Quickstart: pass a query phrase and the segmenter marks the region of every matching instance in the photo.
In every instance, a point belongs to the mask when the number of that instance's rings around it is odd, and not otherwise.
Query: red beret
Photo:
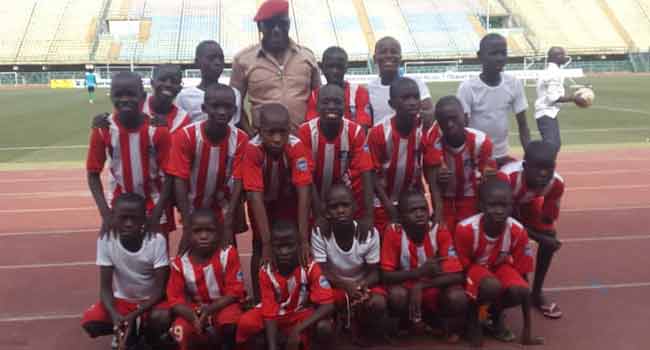
[[[268,0],[263,2],[254,18],[255,21],[258,22],[263,21],[278,15],[284,14],[288,14],[289,3],[285,0]]]

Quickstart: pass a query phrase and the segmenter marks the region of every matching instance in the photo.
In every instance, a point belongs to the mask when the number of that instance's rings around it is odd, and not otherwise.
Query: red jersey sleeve
[[[299,126],[297,133],[297,136],[303,144],[305,148],[309,150],[312,149],[311,140],[311,131],[310,127],[308,123],[304,123]]]
[[[171,144],[171,139],[168,127],[156,127],[154,135],[154,145],[156,149],[157,163],[159,168],[168,173],[170,164],[169,164]]]
[[[450,232],[444,228],[440,228],[437,234],[438,253],[440,257],[447,258],[441,262],[441,267],[444,273],[448,273],[463,272],[463,267],[458,258],[457,252],[456,252]]]
[[[366,137],[365,133],[360,126],[356,135],[352,140],[351,148],[353,153],[351,159],[350,168],[354,174],[360,174],[364,172],[372,170],[373,166],[372,157],[371,158],[369,147],[366,142]]]
[[[280,315],[278,315],[280,308],[277,300],[275,295],[274,288],[263,266],[259,271],[259,277],[261,300],[261,311],[263,319],[275,319]]]
[[[474,239],[472,230],[471,225],[464,225],[458,224],[454,235],[455,239],[454,245],[459,261],[466,271],[472,264],[474,256],[473,247],[473,239]]]
[[[443,153],[439,146],[440,145],[436,145],[439,135],[439,128],[437,123],[428,130],[428,131],[422,141],[424,150],[423,155],[423,162],[424,166],[428,166],[433,167],[442,165],[443,160]]]
[[[191,173],[191,166],[194,155],[194,147],[192,147],[189,137],[183,130],[175,132],[172,137],[172,145],[170,153],[169,174],[185,180],[189,180]]]
[[[544,198],[544,202],[542,210],[542,221],[546,224],[551,224],[557,220],[559,216],[560,206],[561,199],[564,192],[564,184],[562,180],[555,178],[553,186]]]
[[[245,133],[241,132],[238,137],[237,148],[235,151],[232,167],[232,175],[235,180],[242,180],[243,174],[242,165],[243,167],[243,162],[246,150],[249,140],[248,136]]]
[[[302,142],[298,142],[289,148],[289,158],[291,162],[292,182],[296,187],[310,185],[312,182],[312,173],[314,166],[310,153]]]
[[[513,259],[513,266],[523,275],[533,271],[533,251],[529,244],[528,234],[522,226],[515,231],[513,226],[513,244],[511,252],[511,255]]]
[[[86,168],[88,172],[100,173],[103,169],[104,164],[106,160],[106,152],[107,146],[104,138],[104,134],[109,133],[108,128],[93,128],[91,131],[88,151],[86,163]]]
[[[483,143],[479,152],[479,160],[478,162],[479,170],[482,174],[486,169],[497,169],[497,165],[495,160],[493,157],[493,144],[490,138],[486,136],[486,138]]]
[[[240,263],[239,256],[235,247],[230,247],[228,251],[227,266],[225,274],[225,287],[224,294],[227,296],[231,296],[239,300],[244,299],[245,293],[244,278]]]
[[[307,109],[304,122],[310,121],[318,116],[317,105],[317,101],[318,93],[319,89],[314,89],[316,90],[313,90],[309,97],[307,105]]]
[[[396,271],[399,266],[399,255],[401,247],[401,228],[395,225],[389,225],[384,232],[384,238],[381,245],[380,266],[383,271]]]
[[[312,303],[321,305],[324,304],[330,304],[334,302],[334,298],[333,293],[330,282],[327,279],[323,274],[318,263],[313,263],[313,264],[308,276],[309,284],[310,300]]]
[[[264,184],[262,166],[263,168],[263,155],[261,150],[257,147],[249,142],[246,145],[244,152],[240,170],[244,191],[260,192],[264,192]]]
[[[383,161],[387,158],[385,151],[385,144],[382,127],[381,125],[376,125],[378,126],[373,127],[369,133],[368,140],[367,142],[371,156],[372,163],[376,171],[380,171],[382,166]]]
[[[356,120],[355,120],[358,124],[368,128],[372,127],[372,118],[369,113],[369,97],[368,90],[363,86],[358,86],[356,92],[355,100],[356,108]]]
[[[167,285],[167,289],[166,292],[168,301],[170,308],[178,305],[187,303],[187,300],[185,296],[185,280],[182,272],[180,268],[181,264],[179,258],[175,258],[170,265],[171,265],[170,274]]]

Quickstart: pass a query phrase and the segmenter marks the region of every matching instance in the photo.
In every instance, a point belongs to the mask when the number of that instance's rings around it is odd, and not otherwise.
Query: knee
[[[317,322],[315,329],[315,339],[320,343],[327,343],[331,341],[334,335],[334,329],[333,322],[329,319],[325,319]]]
[[[515,305],[519,305],[523,303],[530,295],[530,291],[528,288],[521,286],[514,286],[508,288],[505,292],[505,294],[509,300],[508,304]]]
[[[382,295],[374,294],[370,299],[368,302],[368,309],[371,315],[375,317],[378,317],[384,314],[386,310],[387,306],[386,298]]]
[[[457,288],[451,288],[446,291],[445,296],[445,304],[444,308],[447,314],[452,315],[457,315],[462,314],[466,312],[468,308],[468,299],[463,289]]]
[[[408,306],[408,292],[405,287],[398,286],[394,286],[389,289],[388,294],[388,304],[391,309],[398,312],[402,312],[406,310]]]
[[[502,286],[500,282],[496,278],[492,277],[488,277],[484,279],[480,282],[478,297],[479,303],[490,303],[495,301],[500,295],[502,290]]]
[[[95,338],[101,336],[110,334],[113,332],[113,328],[112,324],[101,322],[90,321],[82,323],[82,327],[91,338]]]

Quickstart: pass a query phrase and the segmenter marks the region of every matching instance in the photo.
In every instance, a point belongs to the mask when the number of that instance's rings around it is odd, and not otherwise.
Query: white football
[[[584,87],[580,88],[574,92],[574,97],[581,97],[581,102],[580,100],[576,101],[576,105],[583,108],[586,108],[592,105],[595,97],[594,91],[591,89],[587,87]]]

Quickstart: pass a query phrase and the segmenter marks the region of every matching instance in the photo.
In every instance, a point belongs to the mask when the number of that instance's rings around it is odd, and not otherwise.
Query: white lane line
[[[55,320],[74,319],[81,318],[82,314],[65,314],[56,313],[52,314],[47,314],[26,316],[4,317],[0,317],[0,323],[23,322],[35,321],[50,320]]]
[[[561,209],[561,213],[579,213],[586,212],[609,211],[618,211],[633,210],[650,209],[650,204],[646,205],[634,206],[628,206],[606,207],[582,208]]]
[[[638,184],[634,185],[613,185],[593,186],[571,187],[567,187],[566,190],[570,192],[573,191],[579,191],[602,190],[624,190],[637,189],[650,188],[650,184]]]
[[[29,269],[49,268],[70,267],[77,267],[84,266],[95,265],[95,261],[78,261],[76,262],[50,263],[44,264],[34,264],[12,265],[0,265],[0,270],[8,270]]]
[[[592,171],[562,171],[561,174],[563,176],[569,176],[592,175],[616,175],[625,174],[650,173],[650,169],[620,169],[616,170],[612,170]]]
[[[10,192],[0,193],[0,197],[5,197],[28,198],[50,198],[73,197],[92,197],[88,190],[78,190],[76,191],[56,191],[34,192]]]
[[[92,229],[85,229],[63,230],[39,231],[30,231],[14,232],[10,232],[0,233],[0,238],[4,237],[25,236],[48,235],[65,235],[81,233],[98,232],[99,228]]]
[[[0,179],[0,183],[6,183],[10,184],[15,183],[20,183],[43,182],[49,182],[47,183],[56,182],[72,182],[72,181],[76,182],[80,181],[81,177],[62,177],[58,178],[46,177],[38,178],[16,179]]]
[[[650,239],[650,235],[627,235],[619,236],[613,235],[611,236],[590,237],[580,238],[559,238],[564,243],[575,243],[588,242],[609,241],[620,241],[639,240],[643,240]]]
[[[11,151],[32,150],[44,150],[67,149],[84,149],[88,148],[88,145],[58,145],[53,146],[52,145],[48,146],[31,146],[9,147],[0,147],[0,151]]]
[[[52,208],[30,209],[10,209],[0,210],[0,214],[5,214],[28,213],[51,212],[81,211],[92,210],[96,210],[96,207],[89,206],[87,207],[80,207],[58,208]]]
[[[620,107],[613,106],[599,105],[594,105],[596,106],[591,106],[592,109],[597,109],[609,111],[635,113],[650,116],[650,112],[643,110],[635,109]]]
[[[565,286],[545,288],[544,287],[544,291],[549,292],[558,292],[575,291],[598,290],[616,289],[627,288],[635,288],[650,287],[650,282],[637,282],[635,283],[606,284],[595,283],[592,285],[587,285]]]

